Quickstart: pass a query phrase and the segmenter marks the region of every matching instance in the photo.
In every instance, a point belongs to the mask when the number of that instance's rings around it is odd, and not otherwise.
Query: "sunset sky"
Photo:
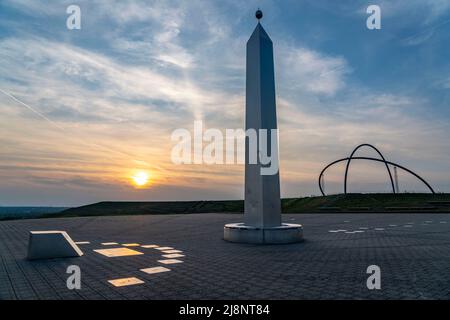
[[[242,165],[174,165],[171,160],[171,133],[178,128],[192,129],[195,120],[203,120],[205,127],[223,129],[243,128],[245,101],[245,45],[256,24],[254,13],[259,6],[264,12],[262,24],[274,42],[278,122],[280,131],[281,183],[282,196],[318,195],[317,178],[322,168],[331,161],[345,157],[360,143],[371,143],[378,147],[387,158],[419,173],[438,191],[450,193],[450,0],[323,1],[319,0],[283,1],[180,1],[95,0],[83,1],[1,0],[0,9],[0,205],[78,205],[105,200],[173,200],[242,199],[244,178]],[[390,192],[389,185],[383,165],[354,162],[350,176],[350,191]],[[382,8],[382,30],[366,29],[366,7],[376,3]],[[82,30],[66,29],[66,8],[71,4],[80,5],[82,12]],[[338,165],[326,177],[326,191],[332,193],[342,192],[343,167]],[[400,171],[400,190],[426,191],[426,187]],[[149,183],[140,188],[134,183],[142,172],[148,173]],[[362,150],[360,154],[374,156],[374,152]]]

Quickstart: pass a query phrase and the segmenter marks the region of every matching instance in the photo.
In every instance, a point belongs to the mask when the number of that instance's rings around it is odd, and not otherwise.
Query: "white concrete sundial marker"
[[[344,232],[347,234],[353,234],[364,233],[365,231],[360,230],[356,230],[354,231],[350,231]]]
[[[121,287],[125,286],[136,285],[145,283],[145,282],[139,279],[134,277],[129,277],[131,278],[124,278],[118,279],[108,280],[109,283],[116,287]]]
[[[124,243],[126,244],[122,244],[122,246],[127,247],[137,247],[141,245],[137,243]]]
[[[101,249],[93,250],[93,251],[98,253],[107,257],[121,257],[126,256],[143,255],[143,253],[138,251],[126,248],[113,248],[109,249]]]
[[[80,242],[75,242],[75,244],[79,245],[83,245],[90,244],[90,242],[88,241],[78,241]]]
[[[167,259],[163,260],[158,260],[159,263],[166,264],[174,264],[183,263],[183,261],[175,259]]]
[[[101,243],[101,245],[106,246],[118,245],[118,243],[116,242],[104,242],[106,243]]]
[[[157,248],[160,246],[156,245],[141,245],[142,248]]]
[[[184,252],[180,250],[165,250],[163,251],[162,252],[162,253],[169,254],[176,254]]]
[[[168,254],[164,255],[161,255],[165,258],[169,259],[180,258],[185,257],[185,255],[179,254]]]
[[[383,231],[386,229],[384,228],[376,228],[374,230],[379,231]]]
[[[170,269],[163,267],[154,267],[150,268],[140,269],[140,271],[141,271],[148,274],[154,274],[166,272],[172,271]]]
[[[165,251],[169,250],[173,250],[175,248],[169,247],[159,247],[155,248],[156,250]]]

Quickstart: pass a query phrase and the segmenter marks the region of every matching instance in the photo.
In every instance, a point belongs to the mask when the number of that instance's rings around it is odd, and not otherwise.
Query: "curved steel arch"
[[[389,166],[381,152],[374,146],[370,144],[361,144],[355,148],[348,159],[345,172],[344,185],[344,194],[347,194],[347,188],[348,172],[351,160],[354,158],[354,155],[360,148],[364,147],[368,147],[374,150],[378,153],[385,165],[389,175],[393,192],[395,194],[396,192],[392,175]]]
[[[326,166],[322,171],[319,176],[319,187],[321,192],[324,197],[326,195],[325,194],[322,187],[321,180],[322,177],[327,169],[332,166],[336,164],[344,161],[348,161],[349,159],[358,160],[368,160],[373,161],[382,162],[386,164],[395,166],[411,174],[417,178],[425,184],[431,192],[433,194],[435,194],[435,192],[431,186],[429,185],[427,181],[411,170],[408,169],[398,164],[386,160],[376,159],[378,158],[364,157],[355,157],[351,158],[349,157],[347,158],[343,158],[335,161]]]

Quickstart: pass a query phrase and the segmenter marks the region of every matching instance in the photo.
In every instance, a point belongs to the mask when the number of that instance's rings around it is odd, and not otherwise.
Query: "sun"
[[[139,171],[141,172],[138,172],[130,178],[132,178],[132,180],[137,187],[142,187],[146,186],[149,182],[150,181],[150,177],[148,173],[144,171]]]

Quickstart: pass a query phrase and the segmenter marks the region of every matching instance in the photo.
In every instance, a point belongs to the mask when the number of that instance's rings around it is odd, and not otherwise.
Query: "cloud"
[[[382,16],[389,17],[389,18],[393,17],[404,16],[411,13],[425,16],[424,23],[430,23],[437,19],[443,15],[449,12],[450,8],[450,3],[446,0],[380,0],[376,3],[382,8]]]
[[[218,103],[225,100],[222,92],[207,91],[191,81],[167,76],[162,72],[158,72],[148,68],[119,64],[107,57],[65,44],[57,43],[42,39],[8,39],[1,41],[2,48],[0,55],[5,63],[0,66],[0,70],[11,79],[19,81],[25,80],[33,91],[22,92],[40,105],[40,101],[52,99],[54,103],[47,103],[48,108],[57,108],[67,100],[67,104],[81,113],[93,114],[108,120],[123,121],[142,120],[142,113],[147,113],[151,116],[159,115],[162,122],[167,111],[160,108],[151,101],[164,101],[178,107],[174,112],[193,112],[195,116],[201,118],[204,111],[219,108]],[[118,100],[127,103],[128,110],[125,114],[122,108],[116,108],[111,105]],[[150,102],[144,109],[138,104],[132,104],[134,100]],[[133,117],[133,109],[139,109],[143,112]],[[16,86],[16,90],[23,91],[23,86]],[[22,61],[26,61],[25,68],[21,67]],[[20,53],[23,47],[27,48],[26,52]],[[92,104],[96,104],[96,108],[92,108]]]
[[[238,198],[242,196],[243,166],[174,166],[170,160],[170,133],[177,128],[192,129],[194,119],[204,119],[205,127],[222,129],[243,127],[245,99],[245,42],[253,26],[235,18],[231,13],[254,11],[248,3],[234,2],[223,4],[207,1],[81,1],[83,20],[81,33],[66,31],[64,23],[66,1],[50,7],[45,1],[21,1],[7,3],[24,14],[0,39],[0,88],[13,94],[56,123],[62,130],[56,129],[13,100],[0,94],[1,117],[0,122],[0,200],[13,202],[28,199],[50,203],[56,197],[72,204],[105,199],[139,199],[143,200],[219,198]],[[416,92],[406,92],[388,87],[372,88],[358,82],[358,66],[350,57],[312,48],[308,43],[295,44],[279,28],[275,48],[279,125],[281,132],[281,171],[284,196],[317,193],[316,176],[327,162],[348,155],[355,145],[364,142],[373,143],[393,160],[424,173],[433,182],[443,185],[449,162],[448,124],[433,121],[433,113],[428,111],[432,101]],[[129,187],[130,171],[146,168],[156,176],[152,188],[136,191]],[[371,186],[370,181],[379,181],[379,172],[368,170],[364,186]],[[331,171],[329,181],[339,187],[339,174]],[[33,24],[27,23],[30,10],[38,10]]]
[[[185,10],[178,5],[172,5],[163,2],[155,3],[152,7],[143,2],[133,2],[127,1],[121,3],[117,6],[108,6],[109,17],[115,21],[123,32],[114,35],[112,42],[113,47],[120,51],[132,51],[126,53],[138,56],[143,53],[149,58],[164,64],[171,64],[175,67],[185,69],[195,67],[195,58],[187,49],[180,44],[180,34],[185,22]],[[126,26],[147,21],[152,22],[150,27],[134,28],[131,30]]]
[[[419,45],[426,42],[432,38],[440,29],[444,27],[450,23],[450,20],[446,20],[440,23],[427,27],[423,30],[402,40],[402,44],[408,46],[414,46]]]
[[[352,72],[346,60],[342,57],[337,57],[329,56],[307,48],[287,46],[280,49],[281,70],[280,73],[288,79],[284,81],[289,83],[291,88],[295,90],[303,90],[315,94],[320,94],[332,96],[345,87],[345,76]]]

